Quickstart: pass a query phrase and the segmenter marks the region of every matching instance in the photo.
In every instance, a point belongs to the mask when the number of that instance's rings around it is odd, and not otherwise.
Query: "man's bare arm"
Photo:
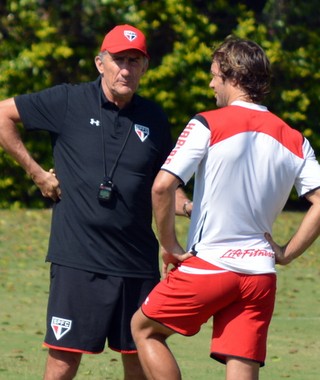
[[[55,175],[51,171],[46,171],[34,160],[24,144],[22,140],[16,124],[21,121],[14,99],[11,98],[0,102],[0,146],[22,167],[40,189],[43,196],[52,198],[54,200],[60,199],[61,195],[59,183]]]
[[[320,233],[320,189],[318,189],[305,196],[312,203],[309,209],[306,213],[299,227],[296,232],[288,242],[287,244],[282,247],[275,243],[270,234],[265,234],[266,238],[272,246],[276,256],[276,263],[282,265],[286,265],[304,253],[318,237]]]
[[[179,243],[177,239],[175,227],[176,201],[176,191],[179,185],[179,180],[174,176],[166,171],[160,170],[155,180],[152,191],[153,210],[158,231],[158,235],[162,250],[163,266],[162,273],[165,278],[170,264],[175,265],[193,255],[189,253],[186,253]]]

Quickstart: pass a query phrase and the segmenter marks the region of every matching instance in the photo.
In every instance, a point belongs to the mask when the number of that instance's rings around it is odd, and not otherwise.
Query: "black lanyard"
[[[104,178],[112,180],[116,167],[122,154],[129,137],[132,127],[132,122],[130,125],[128,130],[124,141],[116,159],[109,173],[109,175],[107,174],[106,155],[106,141],[103,127],[102,118],[102,104],[101,99],[102,93],[100,93],[99,101],[100,109],[100,119],[101,133],[103,148],[103,156],[104,174]]]

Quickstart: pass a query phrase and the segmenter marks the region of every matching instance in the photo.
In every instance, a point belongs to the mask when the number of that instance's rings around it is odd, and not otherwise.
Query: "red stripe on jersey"
[[[283,121],[275,115],[268,111],[262,111],[246,108],[239,106],[234,105],[211,111],[200,113],[208,122],[211,133],[211,139],[210,144],[213,145],[221,141],[240,133],[253,132],[263,133],[272,137],[298,157],[303,158],[303,149],[302,151],[304,136],[298,131],[293,129]],[[250,117],[247,116],[249,112]]]

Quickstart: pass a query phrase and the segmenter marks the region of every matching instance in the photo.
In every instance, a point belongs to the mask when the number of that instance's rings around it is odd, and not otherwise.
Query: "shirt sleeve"
[[[162,167],[162,169],[167,171],[173,174],[182,180],[186,184],[196,171],[199,164],[207,153],[210,143],[210,138],[211,134],[209,129],[198,119],[192,118],[180,135],[175,146]]]
[[[21,95],[15,97],[15,102],[23,124],[27,130],[43,130],[56,133],[59,133],[63,125],[63,121],[68,107],[68,85],[59,85],[48,89],[34,93]]]
[[[299,196],[303,196],[309,192],[316,189],[320,187],[320,166],[315,156],[314,150],[312,148],[308,140],[305,138],[303,143],[304,163],[296,179],[295,183],[295,187]]]

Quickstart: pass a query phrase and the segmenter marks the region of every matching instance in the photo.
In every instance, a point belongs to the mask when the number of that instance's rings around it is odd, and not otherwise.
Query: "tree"
[[[141,94],[160,103],[167,113],[172,124],[173,136],[177,137],[187,121],[197,112],[216,107],[212,91],[208,89],[212,48],[230,34],[253,39],[263,46],[272,62],[274,70],[273,89],[268,101],[269,108],[302,132],[309,138],[316,149],[320,148],[318,112],[319,96],[319,52],[320,48],[319,15],[317,1],[279,0],[252,1],[220,0],[208,3],[198,0],[163,0],[157,1],[133,0],[12,0],[0,3],[0,97],[4,98],[22,93],[35,91],[63,82],[75,83],[94,79],[97,74],[93,61],[105,33],[117,24],[129,23],[135,25],[146,33],[151,57],[150,67],[143,79],[139,90]],[[30,179],[26,178],[24,173],[0,148],[0,207],[42,207],[45,203]],[[37,142],[24,135],[31,153],[47,168],[52,166],[49,138],[41,135]]]

